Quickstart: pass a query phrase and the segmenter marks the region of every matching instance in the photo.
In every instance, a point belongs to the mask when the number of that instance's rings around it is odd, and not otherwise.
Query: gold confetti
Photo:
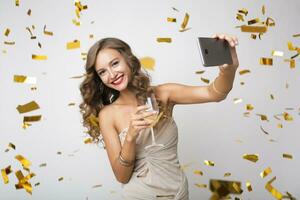
[[[283,125],[281,124],[277,124],[278,129],[279,128],[283,128]]]
[[[201,77],[201,80],[205,83],[209,84],[210,82],[210,80],[205,78]]]
[[[200,175],[203,176],[203,172],[199,170],[194,170],[194,174]]]
[[[60,155],[63,153],[59,151],[58,150],[57,154]]]
[[[23,122],[22,127],[23,129],[27,129],[30,125],[31,127],[31,124],[26,122]]]
[[[234,104],[237,104],[242,102],[244,101],[240,98],[234,98]]]
[[[47,56],[45,55],[38,55],[32,54],[32,59],[35,60],[47,60]]]
[[[251,112],[245,112],[243,113],[244,117],[249,117],[250,113]]]
[[[91,33],[89,36],[89,39],[93,39],[94,37],[93,33],[92,35]]]
[[[293,119],[294,118],[290,115],[288,114],[290,113],[284,112],[283,115],[285,120],[288,121],[292,121]]]
[[[150,57],[144,57],[139,59],[142,66],[145,70],[149,70],[154,71],[155,62],[154,58]]]
[[[75,103],[71,102],[73,103],[69,103],[68,106],[75,106]]]
[[[13,41],[4,41],[4,44],[7,45],[15,45],[15,42]]]
[[[34,122],[42,120],[41,119],[41,115],[36,115],[32,116],[24,116],[23,121],[24,122]]]
[[[32,39],[36,39],[36,35],[35,37],[29,27],[26,27],[26,31],[27,29],[30,34],[31,38]]]
[[[275,188],[270,184],[275,180],[276,180],[276,175],[275,177],[271,179],[271,180],[266,183],[265,188],[265,189],[269,191],[273,197],[274,197],[278,200],[282,199],[283,197],[283,195]]]
[[[237,181],[230,181],[222,180],[210,179],[209,184],[209,188],[212,193],[214,198],[209,198],[212,199],[223,199],[223,197],[225,197],[229,194],[240,194],[244,191],[241,188],[241,182]]]
[[[9,166],[3,169],[1,169],[1,172],[4,183],[5,184],[9,183],[9,180],[8,175],[12,172],[10,164]]]
[[[256,23],[260,22],[260,19],[258,18],[253,19],[248,21],[248,25],[256,24]]]
[[[167,20],[167,22],[176,22],[176,18],[172,18],[168,17]]]
[[[8,146],[9,147],[15,150],[16,148],[16,147],[13,143],[9,143]]]
[[[246,17],[248,13],[248,10],[245,8],[238,10],[238,12],[244,14]]]
[[[43,31],[45,35],[53,36],[53,32],[49,31],[46,30],[46,25],[44,25]]]
[[[79,40],[75,40],[72,42],[68,42],[66,46],[67,49],[73,49],[80,48],[80,41]]]
[[[41,48],[42,48],[42,46],[40,42],[38,42],[38,47]]]
[[[185,13],[185,16],[183,21],[181,25],[181,29],[185,29],[188,23],[189,19],[189,14],[187,13]]]
[[[265,15],[265,5],[263,5],[262,8],[262,14]]]
[[[208,166],[214,166],[216,164],[212,161],[206,160],[204,160],[204,164]]]
[[[273,59],[271,58],[267,58],[264,57],[260,58],[260,64],[263,65],[273,65]]]
[[[40,108],[38,104],[34,101],[32,101],[28,103],[23,105],[19,105],[15,108],[20,112],[18,113],[24,113],[32,111]]]
[[[10,29],[8,27],[5,31],[4,35],[7,36],[9,35],[10,31]]]
[[[32,187],[30,183],[29,181],[28,183],[29,179],[30,179],[34,176],[36,175],[33,173],[28,174],[25,178],[23,174],[20,170],[16,172],[15,173],[16,177],[17,177],[19,182],[15,185],[16,189],[20,189],[24,188],[29,194],[32,194]]]
[[[201,71],[197,71],[194,73],[198,74],[202,74],[206,71],[204,70],[199,70]]]
[[[270,94],[270,97],[273,101],[274,99],[274,95],[272,94]]]
[[[92,186],[92,188],[95,188],[102,187],[102,184],[100,184]]]
[[[280,51],[273,50],[272,52],[272,56],[276,56],[283,57],[284,56],[284,52]]]
[[[160,42],[171,43],[172,42],[172,38],[157,38],[157,42],[159,42],[162,43]]]
[[[265,26],[251,26],[244,25],[240,26],[242,32],[246,32],[259,33],[265,33],[267,31],[267,27]]]
[[[179,12],[179,10],[174,7],[172,7],[173,10]]]
[[[269,26],[275,26],[275,22],[274,19],[273,19],[269,17],[266,19],[266,25]]]
[[[16,159],[21,163],[23,167],[28,169],[31,164],[32,163],[21,155],[16,155],[15,158]]]
[[[295,68],[295,60],[293,59],[284,59],[285,62],[290,62],[290,68],[293,69]]]
[[[228,172],[224,174],[224,177],[232,176],[230,175],[232,174]]]
[[[264,121],[269,121],[266,115],[261,114],[257,114],[255,115],[260,116],[261,120]]]
[[[244,153],[243,158],[252,162],[257,162],[259,158],[258,156],[260,155],[257,154],[245,154]]]
[[[247,104],[246,107],[247,110],[253,110],[254,108],[251,104]]]
[[[57,179],[59,180],[57,181],[62,181],[63,179],[63,177],[61,177]]]
[[[45,163],[43,163],[38,166],[40,167],[46,167],[48,165]]]
[[[197,184],[199,183],[196,184],[194,185],[200,188],[207,188],[207,185],[205,184]]]
[[[88,138],[84,140],[84,143],[87,144],[92,143],[92,138]]]
[[[75,19],[72,19],[73,24],[77,25],[75,26],[80,26],[81,23],[79,23],[81,22]]]
[[[294,34],[293,37],[300,37],[300,34]]]
[[[264,130],[262,126],[260,126],[260,128],[265,134],[269,135],[269,133],[268,132]]]
[[[19,6],[20,0],[15,0],[15,5],[18,6]]]
[[[30,8],[27,12],[27,15],[30,16],[31,16],[31,10]]]
[[[264,170],[264,171],[260,173],[261,178],[263,178],[269,175],[272,171],[273,170],[269,167]]]
[[[283,153],[282,157],[283,156],[284,157],[282,158],[293,159],[293,156],[291,154]]]
[[[35,84],[36,84],[36,77],[30,77],[22,75],[14,75],[14,82],[19,83]]]
[[[88,75],[84,74],[83,75],[70,77],[72,79],[77,79],[82,78]]]
[[[242,85],[246,84],[244,82],[240,82],[241,86]]]
[[[247,181],[246,184],[247,189],[250,193],[252,191],[252,187],[250,181]]]
[[[257,35],[253,34],[251,34],[250,37],[255,40],[257,37]]]
[[[244,21],[244,16],[238,13],[236,17],[236,19],[240,21]]]
[[[250,70],[246,69],[244,70],[240,70],[239,73],[240,75],[244,75],[245,74],[250,73]]]
[[[35,187],[40,185],[40,183],[38,182],[34,184]]]

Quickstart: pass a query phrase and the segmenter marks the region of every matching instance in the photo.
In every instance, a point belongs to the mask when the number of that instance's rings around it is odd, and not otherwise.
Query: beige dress
[[[122,184],[122,199],[127,200],[164,200],[168,199],[177,200],[189,200],[188,183],[185,173],[180,168],[177,152],[178,136],[178,129],[173,117],[161,120],[159,127],[154,128],[156,143],[160,144],[164,144],[164,147],[152,147],[145,150],[145,146],[152,144],[151,129],[144,129],[139,135],[136,140],[136,159],[133,173],[129,182],[125,184]],[[126,128],[119,135],[122,146],[123,145],[127,130]]]

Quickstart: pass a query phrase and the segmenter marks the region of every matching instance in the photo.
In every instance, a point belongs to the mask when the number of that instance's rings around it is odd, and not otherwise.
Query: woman
[[[187,200],[189,195],[187,178],[180,168],[177,152],[177,127],[171,113],[175,104],[193,104],[209,102],[218,102],[225,99],[232,87],[238,63],[235,47],[238,43],[237,38],[223,34],[218,34],[213,37],[228,41],[231,47],[233,64],[219,66],[220,70],[219,76],[209,86],[190,86],[173,83],[168,83],[150,87],[149,75],[141,70],[141,66],[137,57],[133,55],[130,46],[123,41],[116,38],[105,38],[95,43],[89,50],[86,65],[86,76],[80,87],[83,100],[80,106],[84,125],[88,128],[88,132],[94,140],[104,142],[113,172],[116,178],[122,185],[123,190],[122,195],[123,199],[143,199],[147,200],[156,199],[166,199]],[[154,94],[159,104],[161,117],[158,122],[152,116],[158,116],[155,111],[150,112],[146,102],[146,98],[149,93]],[[151,143],[150,128],[153,126],[157,143],[165,144],[161,147],[144,148]]]

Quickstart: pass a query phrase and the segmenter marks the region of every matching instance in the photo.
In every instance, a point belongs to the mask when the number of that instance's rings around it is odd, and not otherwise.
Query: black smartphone
[[[207,67],[212,66],[219,66],[225,64],[232,64],[232,60],[229,43],[225,40],[213,38],[202,37],[198,37],[197,41],[203,65],[203,66]]]

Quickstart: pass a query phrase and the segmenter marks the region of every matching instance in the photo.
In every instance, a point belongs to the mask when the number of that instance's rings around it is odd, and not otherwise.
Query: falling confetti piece
[[[79,21],[75,19],[72,20],[72,21],[74,25],[79,26],[81,25],[80,21]]]
[[[183,21],[181,25],[181,30],[185,29],[188,23],[189,19],[189,14],[187,13],[185,13],[185,16]]]
[[[23,105],[19,105],[15,108],[17,109],[19,113],[24,113],[32,111],[40,108],[38,104],[34,101],[32,101],[28,103]]]
[[[24,116],[23,121],[24,122],[34,122],[42,120],[41,119],[41,115],[36,115],[32,116]]]
[[[276,56],[283,57],[284,56],[284,52],[280,51],[273,50],[272,52],[272,56]]]
[[[285,120],[288,121],[293,121],[293,117],[288,113],[286,112],[285,111],[283,115]]]
[[[36,77],[30,77],[22,75],[14,75],[14,79],[13,77],[14,82],[19,83],[35,84],[36,84]]]
[[[269,167],[267,168],[262,172],[260,174],[261,178],[264,178],[269,175],[272,171],[273,170]]]
[[[270,97],[273,101],[274,99],[274,95],[272,94],[270,94]]]
[[[201,80],[205,83],[209,84],[210,82],[210,80],[205,78],[201,77]]]
[[[3,169],[1,169],[1,172],[4,183],[5,184],[9,183],[9,180],[8,175],[12,172],[10,164],[9,166]]]
[[[53,32],[49,31],[46,30],[46,25],[44,25],[43,31],[45,35],[53,36]]]
[[[261,21],[260,20],[259,18],[255,18],[255,19],[250,20],[247,22],[249,26],[250,25],[255,24]]]
[[[13,143],[10,143],[9,142],[8,147],[14,149],[15,151],[16,147]]]
[[[228,172],[224,174],[224,177],[228,177],[231,176],[231,173]]]
[[[238,13],[237,14],[236,19],[240,21],[244,21],[244,16]]]
[[[13,41],[4,41],[4,44],[7,45],[15,45],[15,42]]]
[[[100,184],[92,186],[92,188],[97,188],[102,187],[102,184]]]
[[[92,143],[92,138],[88,138],[84,140],[84,143],[87,144]]]
[[[144,57],[139,59],[142,66],[145,70],[149,70],[154,71],[155,62],[154,58],[150,57]]]
[[[34,184],[35,187],[40,185],[40,183],[38,182]]]
[[[15,0],[15,5],[18,6],[19,6],[20,2],[20,0]]]
[[[30,28],[31,27],[26,27],[26,31],[27,29],[28,31],[29,32],[31,37],[29,38],[33,39],[36,39],[36,36],[34,36]]]
[[[8,36],[10,32],[10,30],[11,29],[7,28],[4,33],[5,36]]]
[[[293,159],[293,156],[291,154],[283,153],[282,157],[283,156],[284,157],[282,158]]]
[[[208,166],[214,166],[216,164],[212,161],[206,160],[204,160],[204,164]]]
[[[202,74],[206,71],[204,70],[199,70],[201,71],[197,71],[194,73],[198,74]]]
[[[252,191],[252,187],[250,181],[247,181],[246,184],[247,189],[250,193]]]
[[[38,55],[32,54],[32,59],[35,60],[47,60],[47,56],[45,55]]]
[[[30,8],[27,12],[27,15],[30,16],[31,16],[31,10]]]
[[[48,165],[45,163],[43,163],[38,166],[40,167],[46,167]]]
[[[264,121],[269,121],[266,115],[262,114],[257,114],[255,115],[260,116],[261,120]]]
[[[16,159],[21,163],[23,167],[28,169],[31,164],[32,163],[21,155],[16,155],[15,158]]]
[[[266,134],[269,135],[269,133],[268,132],[264,130],[262,126],[260,126],[261,130]]]
[[[267,31],[267,27],[265,26],[251,26],[244,25],[240,26],[242,32],[246,32],[257,33],[265,33]]]
[[[246,69],[244,70],[240,70],[239,73],[240,75],[244,75],[245,74],[250,73],[250,70]]]
[[[256,162],[258,161],[259,157],[259,155],[257,154],[244,154],[243,157],[245,159],[255,163]]]
[[[72,79],[77,79],[82,78],[88,75],[84,74],[83,75],[70,77]]]
[[[203,172],[199,170],[194,170],[194,174],[200,175],[203,176]]]
[[[230,181],[222,180],[210,179],[209,184],[209,188],[212,193],[214,198],[211,197],[210,199],[223,199],[223,197],[225,197],[229,194],[240,194],[244,191],[241,188],[241,182],[237,181]]]
[[[242,102],[244,101],[240,98],[234,98],[234,104],[237,104]]]
[[[194,185],[200,188],[207,188],[207,185],[205,184],[197,184],[199,183],[196,184]]]
[[[179,10],[174,7],[172,7],[173,10],[179,12]]]
[[[251,34],[250,37],[255,40],[257,37],[257,35],[253,34]]]
[[[157,38],[157,42],[163,43],[161,42],[170,43],[172,42],[172,38]]]
[[[66,48],[70,50],[71,49],[81,48],[80,47],[80,41],[79,40],[75,40],[72,42],[68,42],[66,46]]]
[[[61,181],[65,178],[61,177],[57,179],[59,180],[57,181]]]
[[[266,11],[265,6],[266,5],[263,5],[262,8],[262,14],[265,15],[265,9]]]
[[[246,107],[247,110],[253,110],[254,108],[251,104],[247,104]]]
[[[244,14],[246,17],[248,13],[248,10],[245,8],[241,8],[243,9],[238,10],[238,12]]]
[[[275,177],[271,179],[271,180],[266,183],[265,188],[266,190],[270,192],[272,196],[276,198],[278,200],[282,199],[283,197],[283,195],[275,188],[270,184],[275,180],[276,180],[276,175]]]
[[[293,69],[295,68],[296,64],[295,65],[295,60],[293,59],[284,59],[285,62],[290,62],[290,68]]]
[[[271,58],[266,58],[262,57],[261,59],[260,57],[260,64],[263,65],[273,65],[273,59]]]
[[[167,22],[176,22],[176,18],[172,18],[168,17],[167,20]]]
[[[294,34],[293,37],[300,37],[300,34]]]

